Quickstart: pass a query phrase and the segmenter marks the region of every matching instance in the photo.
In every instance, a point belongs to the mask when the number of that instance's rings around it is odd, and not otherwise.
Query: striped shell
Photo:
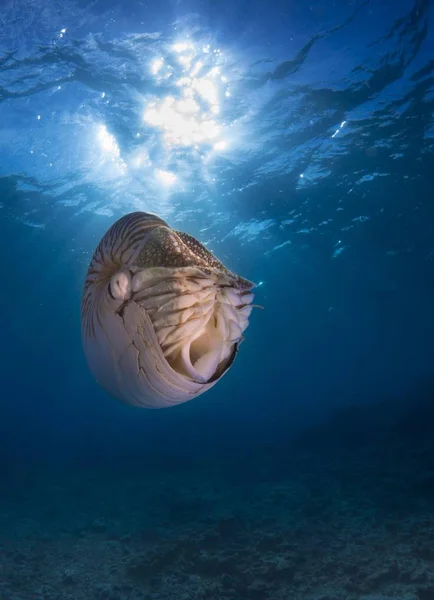
[[[84,286],[81,315],[83,347],[90,369],[100,385],[115,397],[129,404],[149,408],[167,407],[192,399],[211,388],[232,365],[252,310],[253,284],[231,272],[199,242],[188,234],[174,230],[158,216],[141,212],[135,212],[122,217],[106,233],[97,247],[89,267]]]

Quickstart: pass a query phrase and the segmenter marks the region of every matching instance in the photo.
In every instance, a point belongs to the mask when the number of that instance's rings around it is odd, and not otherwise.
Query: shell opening
[[[172,349],[166,357],[169,363],[176,371],[197,382],[205,383],[222,375],[229,365],[237,345],[241,340],[243,332],[248,324],[244,307],[234,309],[231,304],[227,304],[227,298],[219,293],[220,298],[215,300],[211,314],[205,315],[200,324],[195,334],[184,338],[178,348]]]
[[[150,317],[164,356],[173,369],[187,378],[200,383],[207,383],[221,376],[231,364],[237,346],[242,339],[242,335],[248,324],[248,320],[252,307],[253,294],[248,291],[236,289],[235,287],[222,287],[212,280],[205,278],[187,278],[166,280],[163,285],[157,281],[140,294],[140,300],[136,300],[146,311]]]

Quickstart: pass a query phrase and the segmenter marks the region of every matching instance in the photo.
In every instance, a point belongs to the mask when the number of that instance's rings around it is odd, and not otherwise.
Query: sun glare
[[[171,65],[168,60],[156,59],[150,65],[151,72],[159,82],[166,79],[168,75],[179,75],[174,83],[179,93],[160,99],[150,98],[144,110],[144,121],[148,126],[159,129],[165,142],[168,147],[179,146],[209,146],[210,148],[223,150],[226,146],[222,138],[222,127],[217,118],[221,111],[221,101],[230,96],[228,88],[227,78],[221,75],[221,68],[215,63],[220,54],[219,50],[212,51],[209,45],[197,49],[190,41],[175,43],[171,48],[175,65]],[[182,68],[176,68],[176,62]]]
[[[109,133],[105,125],[100,125],[98,128],[98,138],[100,146],[104,153],[108,155],[114,159],[118,159],[120,155],[119,147],[114,136]]]
[[[129,176],[135,181],[145,181],[152,189],[155,185],[167,195],[186,184],[190,170],[196,171],[197,164],[190,164],[190,157],[201,160],[201,168],[206,171],[212,158],[227,149],[229,133],[221,117],[224,105],[230,95],[228,79],[222,73],[222,62],[220,50],[215,50],[209,45],[196,46],[188,40],[176,43],[154,58],[149,65],[149,69],[159,91],[168,90],[165,94],[158,93],[153,96],[148,96],[142,113],[145,130],[134,132],[137,142],[132,148],[121,148],[115,136],[105,124],[96,123],[91,135],[92,145],[98,152],[91,161],[94,170],[111,181],[117,177]],[[169,164],[173,170],[164,170],[164,166]],[[106,100],[104,91],[100,98]],[[188,150],[193,148],[193,154]]]
[[[176,176],[174,173],[167,171],[159,169],[156,172],[156,176],[159,181],[165,186],[169,187],[175,183],[176,181]]]
[[[106,167],[107,176],[111,177],[124,174],[127,168],[127,166],[121,155],[120,148],[114,135],[109,132],[105,124],[100,124],[96,126],[95,136],[100,150],[100,160],[96,161],[95,165],[98,165],[98,168],[102,168]]]

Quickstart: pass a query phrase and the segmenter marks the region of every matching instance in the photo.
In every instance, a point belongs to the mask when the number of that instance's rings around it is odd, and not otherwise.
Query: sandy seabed
[[[24,470],[12,472],[2,480],[0,502],[0,600],[387,600],[434,600],[434,427],[419,434],[417,421],[409,424],[407,419],[369,438],[369,416],[360,426],[360,416],[349,413],[295,442],[270,444],[230,456],[209,456],[190,464],[187,458],[174,465],[121,468],[72,468],[62,471]]]

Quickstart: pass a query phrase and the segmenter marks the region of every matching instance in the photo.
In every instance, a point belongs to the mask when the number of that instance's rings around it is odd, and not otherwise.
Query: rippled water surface
[[[375,235],[383,253],[430,252],[426,222],[432,202],[414,191],[430,167],[433,134],[432,115],[432,36],[429,29],[430,2],[422,0],[415,2],[314,2],[306,6],[301,3],[242,4],[231,10],[229,3],[188,5],[182,2],[160,6],[139,2],[126,5],[20,2],[6,2],[1,29],[1,174],[4,184],[20,190],[20,200],[12,206],[3,200],[3,209],[29,227],[46,228],[56,223],[76,233],[71,249],[87,252],[87,239],[79,235],[83,226],[99,233],[114,217],[133,209],[156,211],[173,222],[198,232],[215,250],[232,237],[252,253],[273,255],[320,241],[335,259],[356,245],[362,235]],[[404,220],[420,227],[417,244],[401,233]],[[397,190],[408,192],[397,200]]]

